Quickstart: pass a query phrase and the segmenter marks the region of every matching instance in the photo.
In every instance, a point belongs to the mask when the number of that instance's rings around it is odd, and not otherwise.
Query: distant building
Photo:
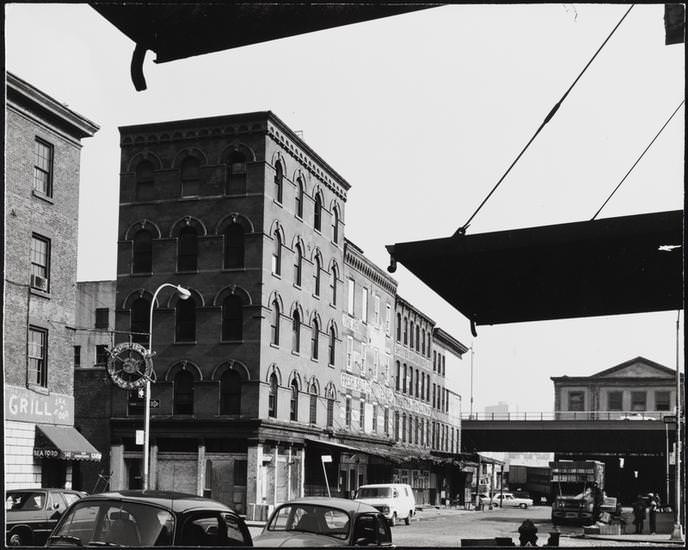
[[[496,405],[486,406],[484,410],[485,414],[487,418],[500,419],[504,419],[508,417],[509,407],[507,403],[503,401],[499,401]]]
[[[6,73],[5,191],[5,228],[4,313],[3,326],[5,427],[4,438],[5,488],[28,487],[80,487],[79,462],[100,460],[100,454],[74,427],[73,365],[76,307],[76,275],[79,183],[81,140],[93,136],[100,127],[12,73]]]
[[[667,367],[642,357],[637,357],[589,376],[571,376],[550,377],[554,384],[555,411],[557,419],[578,418],[607,418],[611,420],[640,415],[658,419],[674,410],[676,405],[676,371]]]

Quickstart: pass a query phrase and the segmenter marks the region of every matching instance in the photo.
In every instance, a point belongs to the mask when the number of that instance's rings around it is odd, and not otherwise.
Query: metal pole
[[[329,486],[329,482],[327,476],[325,465],[325,462],[324,462],[321,457],[321,462],[323,470],[327,488],[328,498],[331,498],[331,495]]]
[[[680,314],[680,309],[677,313],[676,326],[676,421],[676,441],[675,464],[675,484],[676,518],[671,539],[674,540],[683,540],[683,531],[681,521],[681,460],[681,387],[679,357],[679,342],[680,332],[679,328]]]
[[[473,405],[474,401],[473,394],[473,356],[474,352],[471,344],[471,352],[470,375],[470,414],[469,418],[473,419]]]
[[[669,454],[670,450],[669,441],[669,427],[667,423],[665,423],[665,433],[666,447],[665,451],[666,473],[666,480],[665,484],[666,488],[666,497],[664,502],[665,502],[667,506],[670,502],[670,469]]]

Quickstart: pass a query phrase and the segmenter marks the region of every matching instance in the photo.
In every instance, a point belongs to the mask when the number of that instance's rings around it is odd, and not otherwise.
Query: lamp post
[[[150,378],[146,378],[145,388],[144,419],[143,468],[143,490],[149,490],[149,450],[150,428]],[[191,294],[188,290],[179,285],[175,285],[171,283],[163,283],[154,292],[151,302],[149,318],[149,338],[148,353],[150,358],[152,355],[153,312],[154,312],[156,298],[162,289],[168,287],[174,288],[181,299],[185,300],[189,298]]]
[[[681,396],[682,385],[680,378],[679,351],[679,346],[680,330],[679,326],[680,320],[680,309],[677,313],[676,326],[676,440],[675,463],[675,484],[676,518],[671,538],[671,540],[676,540],[683,541],[683,530],[681,522],[682,489],[681,478]]]
[[[469,418],[472,419],[473,417],[473,405],[474,401],[473,394],[473,358],[474,352],[472,344],[470,348],[471,353],[470,374],[470,413]]]

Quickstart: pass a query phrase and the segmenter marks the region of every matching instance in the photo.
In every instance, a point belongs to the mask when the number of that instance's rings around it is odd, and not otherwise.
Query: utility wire
[[[624,182],[652,145],[679,110],[684,105],[685,100],[684,98],[657,133],[637,159],[618,184],[604,202],[591,219],[591,221],[594,221],[604,207]]]
[[[473,219],[496,190],[531,144],[547,123],[551,120],[558,110],[561,105],[578,81],[594,60],[636,4],[633,4],[625,13],[613,29],[564,94],[551,110],[535,133],[508,168],[506,171],[463,226],[456,231],[454,235],[463,235],[466,231]]]

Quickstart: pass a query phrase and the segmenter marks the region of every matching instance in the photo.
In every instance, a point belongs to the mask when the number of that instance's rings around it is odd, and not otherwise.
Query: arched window
[[[316,255],[314,262],[314,295],[319,297],[320,295],[321,269],[321,265],[320,258]]]
[[[174,405],[173,410],[173,414],[184,414],[186,415],[193,414],[193,385],[194,381],[193,376],[188,370],[179,370],[174,378],[173,401]]]
[[[335,331],[334,327],[331,327],[329,337],[329,365],[335,365],[335,352],[336,338]]]
[[[333,392],[329,392],[327,396],[327,420],[326,418],[327,427],[332,427],[334,420],[334,410],[335,396]]]
[[[244,229],[240,224],[236,223],[229,224],[224,232],[224,268],[240,268],[244,267]]]
[[[331,286],[331,301],[332,305],[336,305],[337,301],[337,280],[338,278],[337,267],[333,265],[332,269],[331,278],[330,288]]]
[[[401,383],[401,366],[400,361],[396,361],[396,378],[395,387],[396,391],[400,391]]]
[[[311,348],[311,355],[312,359],[317,360],[319,355],[319,324],[317,320],[318,319],[314,319],[312,325]]]
[[[131,304],[130,313],[130,330],[132,334],[132,341],[147,346],[148,344],[149,318],[150,306],[149,301],[141,297],[137,299]]]
[[[409,395],[413,396],[414,392],[413,391],[414,376],[414,371],[413,367],[409,367],[408,390]]]
[[[409,345],[412,350],[414,346],[414,323],[412,320],[410,323],[410,330]]]
[[[290,411],[290,420],[294,421],[298,421],[298,409],[299,389],[297,379],[293,379],[291,383],[291,388]]]
[[[187,157],[183,162],[181,166],[181,172],[182,196],[193,196],[199,194],[200,170],[200,161],[194,157]]]
[[[418,352],[420,348],[420,328],[418,324],[416,324],[415,329],[415,341],[416,339],[415,348],[417,352]]]
[[[427,334],[427,357],[430,358],[430,354],[431,338],[430,331],[428,331]]]
[[[222,341],[238,340],[242,340],[243,336],[243,305],[239,296],[235,295],[228,295],[222,302]]]
[[[197,257],[198,253],[197,236],[196,230],[192,227],[188,226],[181,230],[178,239],[178,271],[195,271],[197,268]]]
[[[297,187],[295,199],[295,215],[300,218],[303,218],[304,191],[304,186],[302,181],[300,177],[297,180]]]
[[[336,245],[339,241],[339,216],[337,207],[336,206],[333,208],[332,231],[332,240]]]
[[[230,156],[228,160],[227,172],[226,193],[229,194],[242,194],[246,192],[246,181],[247,173],[246,158],[244,154],[238,151],[234,151]]]
[[[292,351],[298,353],[300,352],[300,330],[301,326],[300,315],[298,309],[294,309],[292,316]]]
[[[231,369],[227,369],[222,375],[220,381],[220,391],[221,395],[220,410],[220,414],[240,414],[241,410],[241,389],[242,379],[239,373]]]
[[[314,229],[321,232],[322,220],[322,200],[320,194],[316,193],[314,204]]]
[[[148,231],[144,229],[140,229],[134,234],[133,245],[133,254],[132,269],[133,273],[152,273],[152,234]]]
[[[399,441],[400,439],[400,414],[397,410],[394,413],[394,435],[395,441]]]
[[[142,201],[154,199],[154,189],[153,166],[151,162],[147,161],[141,161],[136,168],[136,180],[135,197],[137,201]]]
[[[316,385],[313,382],[310,387],[309,421],[312,425],[317,423],[317,408],[318,394]]]
[[[282,203],[283,195],[283,168],[281,162],[277,161],[275,168],[275,175],[274,179],[275,189],[275,200],[280,203]]]
[[[272,266],[272,273],[279,275],[281,272],[281,246],[282,248],[280,232],[276,229],[273,235],[273,243]]]
[[[272,308],[273,310],[272,314],[271,333],[271,343],[276,346],[279,346],[280,332],[280,309],[279,302],[275,299],[272,303]]]
[[[269,385],[268,412],[268,416],[273,418],[277,416],[278,394],[278,383],[276,373],[271,373],[269,380]]]
[[[196,306],[193,297],[186,300],[179,300],[175,306],[176,313],[175,334],[176,342],[193,342],[196,338]]]
[[[301,246],[298,242],[295,246],[294,271],[294,282],[297,286],[301,286],[302,280],[302,268],[303,256]]]
[[[408,319],[404,317],[403,324],[403,344],[406,345],[408,344]]]
[[[403,413],[402,416],[402,442],[406,442],[406,418],[407,418],[405,413]]]
[[[426,335],[424,330],[422,333],[422,335],[421,352],[424,357],[425,355],[425,341]]]
[[[397,312],[396,319],[396,338],[397,342],[401,342],[401,329],[402,325],[401,320],[401,314]]]

